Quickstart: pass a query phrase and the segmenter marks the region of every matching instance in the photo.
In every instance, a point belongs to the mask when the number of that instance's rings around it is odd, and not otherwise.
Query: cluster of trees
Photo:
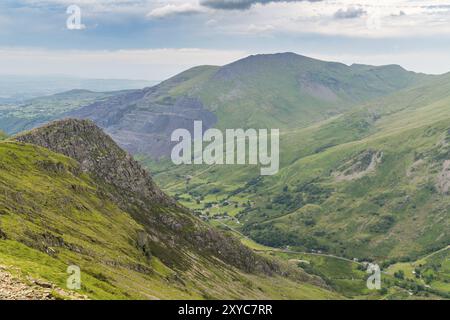
[[[322,186],[321,184],[317,183],[310,182],[302,185],[297,186],[295,192],[302,194],[305,204],[321,204],[327,199],[328,199],[333,191],[333,189],[328,187]]]
[[[243,192],[254,193],[258,192],[257,191],[257,187],[262,180],[262,177],[260,176],[257,177],[252,179],[247,182],[244,186],[240,187],[237,188],[229,193],[230,198],[231,197],[234,196]]]
[[[405,276],[405,274],[403,270],[399,270],[394,273],[394,277],[401,280],[404,280]]]
[[[379,220],[370,226],[370,231],[374,233],[386,233],[395,223],[395,217],[391,215],[383,215],[385,216],[381,216]]]
[[[264,224],[253,224],[244,226],[243,231],[244,233],[256,241],[260,243],[268,246],[282,248],[282,247],[291,246],[295,247],[300,250],[304,250],[311,251],[312,249],[325,252],[330,249],[327,245],[319,243],[315,237],[307,235],[301,235],[296,232],[289,232],[285,230],[281,230],[271,223]]]

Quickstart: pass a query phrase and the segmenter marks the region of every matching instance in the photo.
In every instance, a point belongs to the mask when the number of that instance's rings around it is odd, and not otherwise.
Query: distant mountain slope
[[[308,275],[301,270],[255,254],[232,237],[213,228],[195,217],[160,191],[145,171],[107,136],[90,121],[64,120],[32,131],[0,143],[0,264],[18,268],[24,273],[53,283],[61,287],[65,286],[67,266],[75,264],[82,269],[82,293],[91,298],[139,298],[143,299],[176,298],[338,298],[337,294],[331,292],[320,278]]]
[[[428,80],[430,76],[409,72],[396,65],[378,67],[358,65],[348,66],[338,63],[326,62],[290,53],[251,56],[222,67],[205,66],[193,68],[174,77],[154,87],[127,93],[98,102],[67,114],[71,117],[89,118],[105,129],[120,145],[134,154],[145,154],[157,158],[168,155],[171,148],[170,135],[175,128],[184,128],[192,130],[194,120],[202,120],[206,129],[214,125],[220,128],[299,128],[341,113],[360,103],[381,97]]]
[[[349,66],[339,63],[321,61],[291,53],[251,56],[223,67],[214,74],[205,85],[202,93],[207,105],[217,110],[224,120],[219,117],[221,124],[245,127],[296,127],[303,126],[349,109],[352,105],[385,95],[415,84],[423,80],[426,76],[409,72],[398,66],[393,65],[380,67],[355,65]]]

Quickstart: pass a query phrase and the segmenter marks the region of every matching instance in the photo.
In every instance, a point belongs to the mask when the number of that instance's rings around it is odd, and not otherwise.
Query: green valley
[[[174,166],[164,161],[157,162],[141,157],[142,161],[154,169],[156,179],[167,191],[214,225],[216,221],[236,229],[263,245],[309,252],[325,252],[345,257],[379,262],[411,261],[447,246],[450,241],[448,182],[448,174],[450,115],[450,76],[443,75],[389,95],[352,107],[344,113],[302,128],[286,128],[281,130],[281,171],[273,177],[260,177],[257,168],[250,166]]]

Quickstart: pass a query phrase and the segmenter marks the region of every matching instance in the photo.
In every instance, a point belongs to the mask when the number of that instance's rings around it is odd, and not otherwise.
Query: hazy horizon
[[[152,77],[132,77],[132,74],[128,77],[106,73],[102,75],[101,72],[94,74],[89,74],[89,72],[83,71],[84,69],[77,65],[76,71],[70,72],[71,68],[65,73],[44,73],[37,72],[33,73],[19,72],[18,73],[4,72],[0,71],[0,75],[4,77],[22,77],[37,78],[41,77],[52,78],[67,78],[91,80],[114,80],[139,81],[160,82],[165,80],[191,68],[204,65],[223,66],[241,59],[254,55],[274,54],[281,53],[288,53],[280,51],[281,52],[265,53],[254,53],[248,54],[228,60],[223,63],[207,63],[178,66],[170,68],[166,71],[159,74],[164,75],[160,78]],[[397,61],[379,63],[367,61],[349,60],[323,56],[323,58],[312,55],[308,55],[290,51],[293,53],[315,59],[330,62],[341,63],[350,66],[354,64],[361,64],[375,66],[398,65],[407,70],[418,73],[422,73],[432,75],[443,75],[449,73],[450,69],[437,72],[429,72],[419,69],[410,68]],[[167,64],[161,63],[157,69],[159,70],[164,68]],[[113,66],[117,67],[117,64],[113,63],[104,68],[109,69]],[[148,70],[141,70],[141,72],[152,72],[152,68]],[[126,64],[122,67],[127,68]]]

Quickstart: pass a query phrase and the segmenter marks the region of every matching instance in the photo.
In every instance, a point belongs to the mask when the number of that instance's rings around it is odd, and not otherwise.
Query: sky
[[[313,0],[307,1],[293,0],[56,0],[0,0],[0,74],[38,75],[47,74],[60,74],[92,78],[117,78],[162,80],[191,67],[204,64],[223,65],[252,54],[283,52],[292,52],[320,59],[345,63],[386,64],[399,64],[412,71],[437,74],[450,72],[450,0]],[[74,4],[79,10],[79,21],[73,17]]]

